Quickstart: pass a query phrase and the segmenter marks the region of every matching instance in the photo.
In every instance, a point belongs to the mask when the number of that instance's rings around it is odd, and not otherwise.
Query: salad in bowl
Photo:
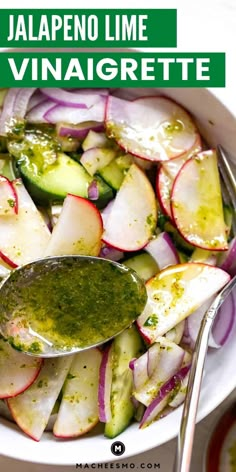
[[[163,95],[156,91],[93,89],[1,89],[0,95],[0,274],[3,279],[11,270],[45,256],[75,255],[96,256],[118,262],[134,270],[145,283],[148,302],[132,325],[103,346],[63,357],[42,359],[40,355],[40,342],[32,344],[30,356],[23,352],[23,347],[0,334],[0,414],[3,419],[0,427],[33,451],[51,447],[54,452],[63,447],[65,438],[78,438],[78,449],[82,443],[89,463],[89,445],[94,442],[109,451],[109,440],[117,437],[129,442],[130,432],[143,443],[143,450],[170,439],[178,430],[179,405],[184,401],[192,354],[202,318],[215,296],[235,272],[236,241],[232,232],[233,208],[223,199],[216,150],[207,144],[196,119],[169,94]],[[235,307],[234,298],[231,294],[221,308],[211,334],[210,345],[213,365],[222,345],[227,348],[234,329]],[[173,420],[175,426],[170,433],[165,425],[163,437],[149,439],[161,424],[171,426]],[[48,316],[39,320],[46,331],[54,330],[48,303]],[[121,292],[122,302],[130,303],[129,289]],[[75,449],[75,441],[66,444],[68,456]],[[58,306],[58,321],[62,329],[67,320],[61,318]],[[134,445],[128,448],[127,454],[138,452]],[[20,320],[11,329],[22,329]],[[46,462],[39,452],[37,461]],[[49,297],[49,289],[45,287],[44,297]],[[122,316],[117,305],[115,317]],[[94,310],[94,299],[89,306],[90,312]],[[109,303],[113,303],[112,293],[108,293]],[[71,463],[67,457],[58,463]],[[102,460],[109,460],[109,454],[105,453]],[[95,329],[101,329],[101,324],[95,323]],[[224,398],[222,393],[214,403]],[[95,282],[88,279],[88,287]],[[100,460],[97,447],[96,460]]]

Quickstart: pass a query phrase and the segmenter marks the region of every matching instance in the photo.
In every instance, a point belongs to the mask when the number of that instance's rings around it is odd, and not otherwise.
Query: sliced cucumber
[[[129,367],[129,363],[134,357],[139,357],[143,350],[143,343],[139,334],[135,326],[132,326],[116,337],[113,343],[112,349],[113,367],[111,393],[111,410],[112,418],[105,426],[105,431],[104,433],[106,437],[113,438],[122,432],[130,423],[134,415],[134,407],[131,398],[131,394],[133,386],[132,373]]]
[[[112,162],[98,171],[99,174],[107,184],[115,190],[119,190],[124,178],[124,173],[118,165],[115,159]]]
[[[223,204],[224,219],[226,226],[227,237],[228,236],[229,236],[231,232],[232,227],[233,215],[233,208],[229,205]]]
[[[116,161],[121,170],[126,171],[127,171],[133,162],[133,159],[131,155],[129,154],[124,154],[126,155],[122,155],[117,158]]]
[[[123,264],[132,269],[135,270],[139,277],[143,279],[145,282],[158,273],[159,271],[158,265],[151,255],[147,253],[141,253],[131,258],[126,260]]]
[[[89,175],[82,165],[71,158],[66,154],[58,151],[58,142],[50,135],[40,131],[28,130],[23,139],[9,141],[8,146],[10,154],[15,158],[21,174],[31,195],[37,202],[42,204],[49,200],[60,200],[65,198],[68,192],[88,199],[88,189],[91,182],[96,179],[99,193],[99,199],[94,202],[100,206],[105,205],[113,196],[112,189],[103,181],[99,178],[95,178]]]

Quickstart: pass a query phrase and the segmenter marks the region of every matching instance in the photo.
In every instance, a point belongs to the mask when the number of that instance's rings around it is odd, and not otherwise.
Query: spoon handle
[[[197,411],[201,386],[203,371],[208,344],[209,335],[212,327],[213,322],[220,306],[236,284],[236,277],[234,277],[224,288],[218,295],[206,313],[202,321],[195,347],[193,355],[188,384],[181,422],[180,431],[178,438],[177,450],[173,472],[189,472],[190,468],[194,435]]]

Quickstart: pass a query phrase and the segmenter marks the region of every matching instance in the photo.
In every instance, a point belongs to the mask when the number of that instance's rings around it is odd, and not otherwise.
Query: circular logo
[[[125,445],[121,442],[119,441],[115,441],[117,442],[112,443],[111,447],[111,451],[115,456],[119,456],[123,455],[123,454],[125,451]]]

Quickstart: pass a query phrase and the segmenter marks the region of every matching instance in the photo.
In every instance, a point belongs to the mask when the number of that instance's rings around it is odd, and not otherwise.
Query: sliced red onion
[[[180,387],[174,398],[170,400],[169,406],[173,408],[177,408],[179,406],[183,403],[185,399],[189,376],[190,365],[189,364],[189,369],[186,373],[185,377],[182,379]]]
[[[226,299],[220,308],[212,328],[211,336],[209,342],[209,347],[219,347],[223,346],[226,342],[231,332],[234,325],[236,313],[236,309],[234,295],[231,293]],[[212,340],[214,342],[214,346],[213,344]]]
[[[183,336],[185,328],[185,320],[182,320],[181,322],[176,325],[176,326],[166,333],[166,338],[173,342],[177,344],[179,344]]]
[[[154,343],[148,350],[148,357],[147,370],[149,378],[151,378],[157,366],[159,359],[160,351],[161,347],[160,343]]]
[[[219,268],[220,267],[227,272],[232,276],[236,275],[236,237],[234,237],[230,243],[229,245],[229,249],[220,256],[219,264]]]
[[[206,311],[207,311],[214,299],[214,297],[212,297],[209,299],[204,303],[193,313],[186,319],[186,326],[188,330],[189,340],[189,345],[191,349],[194,349],[195,344],[203,317]]]
[[[88,191],[88,198],[93,201],[94,201],[98,200],[99,196],[99,191],[98,187],[97,182],[98,181],[94,180],[89,184]]]
[[[156,419],[157,415],[163,410],[168,403],[169,399],[176,387],[180,384],[187,374],[189,370],[190,366],[185,366],[173,375],[160,389],[156,397],[147,408],[140,424],[140,428],[143,428],[147,426]]]
[[[48,99],[37,89],[35,93],[33,94],[28,103],[27,109],[27,113],[33,109],[31,108],[37,107],[35,106],[39,105],[44,102],[48,101]]]
[[[104,122],[105,112],[106,97],[100,97],[99,101],[89,109],[80,109],[67,106],[57,105],[50,109],[45,113],[44,118],[47,121],[53,124],[63,121],[64,122],[76,124],[81,123],[87,121],[91,121]]]
[[[20,89],[18,88],[10,88],[6,96],[5,97],[2,111],[0,119],[0,135],[1,135],[5,136],[6,134],[7,129],[6,129],[8,121],[14,116],[14,106],[16,99],[18,93],[19,93]]]
[[[230,294],[226,299],[220,308],[214,323],[212,329],[209,339],[209,347],[218,348],[224,345],[228,338],[232,330],[234,324],[236,313],[235,303],[233,294]],[[188,317],[186,321],[188,325],[189,336],[190,340],[190,346],[193,350],[198,335],[201,323],[205,313],[210,306],[214,299],[214,297],[210,297],[212,298],[207,301],[197,310],[193,314]]]
[[[101,249],[99,256],[100,257],[111,260],[115,262],[117,262],[124,258],[124,253],[118,250],[111,247],[105,246]]]
[[[104,124],[93,121],[89,122],[87,122],[81,123],[77,125],[72,126],[72,125],[64,123],[59,123],[57,126],[57,132],[59,136],[64,137],[70,137],[80,139],[84,139],[87,135],[88,133],[91,129],[97,132],[102,132],[104,129]]]
[[[102,359],[100,367],[99,376],[98,398],[99,414],[99,421],[107,423],[111,418],[111,410],[110,399],[112,379],[112,345],[109,345],[103,352]]]
[[[86,109],[93,107],[96,103],[100,101],[101,96],[106,96],[107,94],[104,90],[88,89],[77,90],[69,91],[57,88],[43,88],[40,89],[43,94],[51,100],[60,105],[64,106],[68,106],[73,108]]]
[[[134,391],[133,394],[137,400],[147,406],[151,403],[153,399],[158,393],[162,385],[176,373],[182,364],[184,356],[184,350],[177,345],[169,341],[165,338],[159,338],[158,342],[160,343],[160,351],[158,361],[154,370],[151,376],[139,389]]]
[[[147,368],[148,360],[148,351],[141,356],[137,359],[131,361],[129,365],[129,366],[132,370],[133,376],[133,383],[135,391],[138,390],[143,387],[143,385],[149,380]]]
[[[26,115],[26,120],[32,123],[48,123],[48,121],[45,117],[48,111],[55,107],[55,103],[49,100],[45,99],[45,101],[44,101],[30,109],[28,113]]]
[[[20,89],[20,90],[17,95],[16,98],[14,105],[14,118],[24,118],[26,114],[28,106],[29,101],[36,89],[37,88],[26,88],[24,89]]]
[[[162,231],[156,238],[152,240],[146,245],[145,250],[154,258],[158,265],[161,270],[170,265],[175,265],[179,263],[179,257],[175,247],[168,233]]]

